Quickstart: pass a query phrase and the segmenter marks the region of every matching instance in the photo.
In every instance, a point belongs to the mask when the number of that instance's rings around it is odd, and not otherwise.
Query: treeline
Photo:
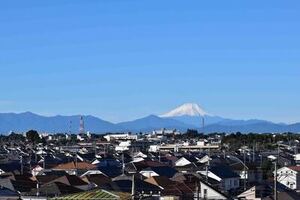
[[[230,134],[223,136],[222,141],[223,145],[227,145],[231,150],[235,150],[245,145],[249,147],[253,147],[263,149],[273,149],[277,148],[277,143],[280,142],[285,142],[287,143],[292,142],[296,140],[300,141],[300,135],[295,133],[289,133],[291,132],[286,133],[276,134],[268,133],[264,133],[260,134],[256,133],[243,134],[239,132]]]
[[[30,130],[26,132],[24,136],[23,134],[12,133],[6,136],[7,135],[1,135],[0,137],[0,141],[3,142],[23,142],[27,141],[33,144],[44,143],[46,143],[45,139],[40,137],[38,132],[34,130]]]

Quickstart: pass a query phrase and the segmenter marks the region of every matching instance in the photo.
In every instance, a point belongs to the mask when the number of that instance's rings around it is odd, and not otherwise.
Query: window
[[[236,180],[234,180],[234,186],[237,186],[238,185],[238,181]]]
[[[221,184],[224,189],[225,187],[225,182],[226,181],[222,180]]]
[[[207,189],[204,189],[204,197],[206,200],[207,196]]]

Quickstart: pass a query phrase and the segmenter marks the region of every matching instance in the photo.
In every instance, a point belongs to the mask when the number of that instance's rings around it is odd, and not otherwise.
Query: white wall
[[[282,184],[291,189],[294,190],[298,189],[297,186],[297,174],[299,174],[295,171],[294,171],[287,167],[283,167],[277,171],[277,181]]]
[[[201,182],[200,183],[201,185],[200,198],[205,198],[204,194],[204,190],[207,190],[207,194],[206,198],[209,199],[218,199],[222,200],[225,199],[223,200],[227,199],[227,198],[223,196],[223,195],[211,188],[205,184]]]

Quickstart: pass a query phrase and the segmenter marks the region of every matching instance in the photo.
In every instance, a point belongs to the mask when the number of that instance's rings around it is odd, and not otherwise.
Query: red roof
[[[300,171],[300,166],[289,166],[291,167],[287,167],[290,168],[292,170],[296,171]]]
[[[98,168],[94,165],[86,162],[78,162],[77,165],[73,162],[68,162],[70,163],[61,164],[53,168],[53,169],[58,170],[72,170],[76,169],[83,170],[92,170]]]

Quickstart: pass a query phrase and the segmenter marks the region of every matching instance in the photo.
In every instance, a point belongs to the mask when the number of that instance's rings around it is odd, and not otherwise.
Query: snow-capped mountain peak
[[[161,117],[170,117],[187,116],[203,116],[208,115],[198,104],[194,103],[186,103],[182,105],[167,113],[160,116]]]

